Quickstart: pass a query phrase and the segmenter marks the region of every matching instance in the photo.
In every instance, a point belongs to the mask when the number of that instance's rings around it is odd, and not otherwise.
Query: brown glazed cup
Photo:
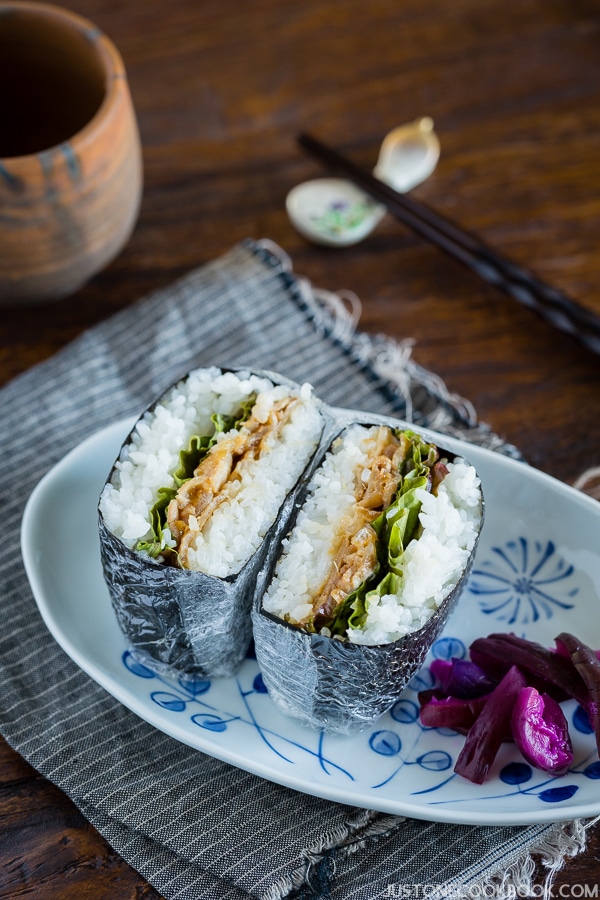
[[[60,7],[38,2],[0,1],[0,304],[35,303],[57,299],[73,293],[117,255],[130,236],[139,212],[142,188],[142,163],[138,131],[122,59],[112,42],[88,20]]]

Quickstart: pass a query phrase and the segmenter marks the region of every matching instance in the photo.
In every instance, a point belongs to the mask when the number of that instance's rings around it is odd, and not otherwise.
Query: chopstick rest
[[[474,272],[485,281],[496,286],[521,303],[531,308],[558,329],[574,336],[589,349],[600,354],[600,318],[557,289],[545,283],[531,272],[502,255],[475,235],[465,230],[432,208],[397,191],[340,153],[309,134],[303,133],[297,138],[300,146],[327,165],[348,177],[364,191],[382,204],[400,221],[428,241]]]
[[[350,246],[363,240],[374,230],[386,213],[386,206],[376,201],[351,181],[337,178],[319,178],[299,184],[290,191],[286,199],[286,209],[290,220],[298,232],[311,242],[326,246]],[[408,191],[429,177],[435,169],[440,153],[440,145],[430,117],[423,117],[415,121],[395,128],[387,134],[382,143],[373,175],[399,192]]]

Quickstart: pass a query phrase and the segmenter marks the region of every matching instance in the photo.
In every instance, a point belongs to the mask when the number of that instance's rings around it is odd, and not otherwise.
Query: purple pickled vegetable
[[[463,734],[467,733],[485,706],[486,698],[482,697],[470,699],[461,699],[453,697],[444,697],[436,696],[436,692],[426,692],[429,696],[423,699],[420,711],[421,722],[424,726],[436,728],[444,727],[449,728]],[[421,693],[418,698],[421,702]]]
[[[419,702],[420,706],[422,706],[429,702],[433,698],[439,700],[445,698],[445,694],[439,690],[433,689],[427,689],[429,690],[422,691],[417,694],[417,698]]]
[[[480,649],[471,647],[470,652],[471,658],[478,666],[483,671],[496,683],[504,676],[510,667],[511,663],[507,660],[497,659],[487,654]],[[539,677],[529,672],[527,674],[527,681],[530,686],[534,686],[541,693],[547,693],[557,702],[562,702],[571,698],[570,694],[558,685],[552,683],[543,677]]]
[[[478,665],[480,669],[497,682],[507,673],[511,666],[509,662],[502,658],[496,658],[473,645],[478,642],[474,642],[469,649],[470,657],[473,662]],[[477,640],[488,640],[486,638]]]
[[[571,634],[562,632],[555,640],[559,653],[568,652],[572,663],[579,674],[587,689],[587,698],[579,701],[586,710],[594,732],[598,751],[600,755],[600,660],[594,650],[585,644],[579,639]]]
[[[559,642],[556,645],[555,653],[556,652],[565,657],[570,659],[570,654],[568,650],[565,645]],[[596,649],[592,651],[600,662],[600,649]]]
[[[481,712],[470,729],[454,769],[456,773],[477,784],[483,783],[510,726],[513,708],[522,689],[526,687],[525,677],[514,664],[494,690],[488,696]]]
[[[492,678],[479,666],[472,661],[454,657],[449,660],[435,659],[430,666],[430,671],[439,683],[443,693],[457,698],[469,699],[489,693],[496,685],[501,678]]]
[[[547,694],[539,693],[534,687],[524,687],[519,694],[512,712],[511,725],[514,740],[525,759],[534,766],[552,775],[558,776],[566,773],[573,761],[573,752],[566,719],[558,703]]]
[[[440,685],[443,692],[447,694],[446,685],[449,680],[452,668],[452,663],[450,660],[438,659],[434,659],[429,667],[431,673]]]
[[[444,687],[445,692],[454,697],[469,699],[490,693],[499,681],[497,678],[493,679],[477,665],[473,661],[453,658],[451,664]]]
[[[534,675],[528,671],[527,676],[528,685],[536,688],[539,693],[545,693],[558,703],[571,699],[571,696],[565,689],[558,685],[550,682],[546,679]]]
[[[529,675],[535,676],[536,686],[556,699],[570,697],[576,699],[581,705],[586,706],[588,699],[588,689],[580,673],[572,662],[560,653],[548,649],[537,643],[520,638],[513,634],[505,634],[499,633],[475,640],[471,646],[471,655],[485,671],[489,671],[484,662],[485,658],[491,659],[498,667],[509,664],[516,665],[528,674],[528,681],[532,680]]]

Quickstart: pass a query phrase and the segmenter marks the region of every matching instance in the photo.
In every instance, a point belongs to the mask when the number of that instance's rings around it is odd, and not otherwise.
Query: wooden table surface
[[[414,360],[442,375],[450,389],[472,400],[482,420],[521,449],[531,464],[570,483],[587,467],[600,464],[600,359],[388,218],[357,247],[332,251],[307,244],[293,229],[285,213],[285,195],[296,183],[322,174],[318,164],[297,149],[295,135],[308,129],[372,168],[382,139],[390,128],[427,114],[433,117],[443,150],[438,168],[414,193],[600,314],[600,6],[593,0],[334,0],[202,0],[73,0],[70,7],[95,21],[119,46],[127,66],[144,149],[145,191],[139,222],[130,243],[113,263],[75,296],[42,308],[4,309],[0,318],[0,384],[48,357],[81,332],[153,289],[220,254],[245,237],[271,238],[291,255],[296,270],[327,289],[353,289],[363,301],[362,329],[415,340]],[[0,898],[151,898],[159,895],[119,858],[62,794],[5,744],[0,742]],[[595,827],[586,850],[559,873],[554,896],[587,897],[600,880],[600,828]]]

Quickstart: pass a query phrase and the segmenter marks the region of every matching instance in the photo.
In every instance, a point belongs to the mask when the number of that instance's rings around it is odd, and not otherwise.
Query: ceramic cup
[[[118,254],[129,238],[138,216],[142,187],[142,164],[138,131],[122,59],[112,42],[87,20],[67,10],[40,2],[0,2],[0,303],[36,303],[61,298],[74,292]]]

